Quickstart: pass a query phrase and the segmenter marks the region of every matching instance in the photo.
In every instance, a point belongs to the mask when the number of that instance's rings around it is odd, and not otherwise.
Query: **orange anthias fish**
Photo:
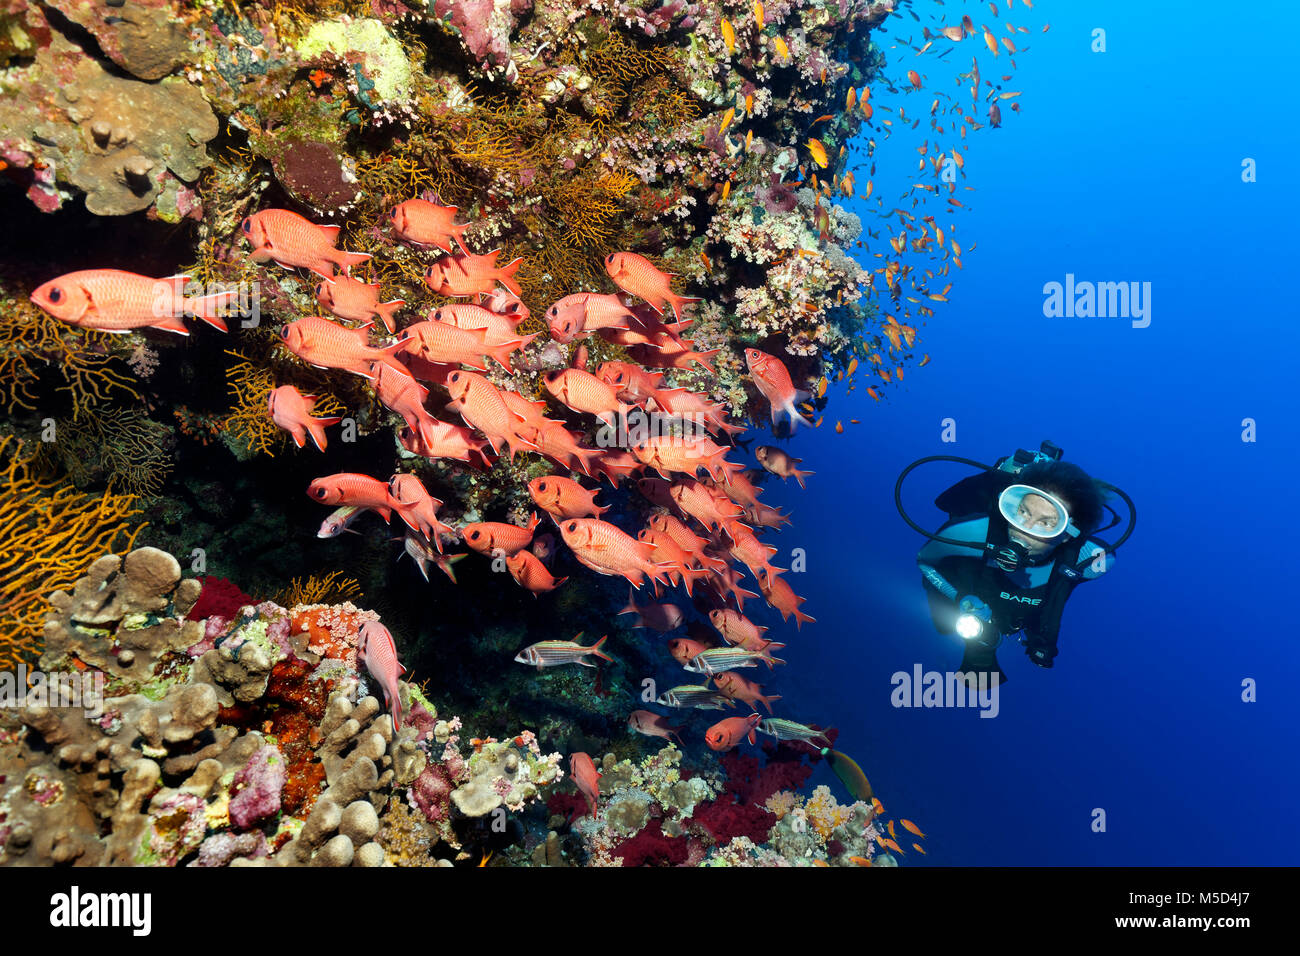
[[[554,578],[540,559],[529,550],[521,550],[506,558],[506,565],[513,578],[525,589],[535,594],[553,590],[565,582],[567,577]]]
[[[578,789],[588,801],[591,814],[594,818],[597,809],[599,793],[599,781],[602,775],[597,771],[591,758],[587,753],[579,752],[571,755],[570,762],[570,775]]]
[[[368,672],[383,689],[386,701],[390,708],[394,732],[400,727],[402,720],[401,704],[397,681],[399,675],[405,673],[405,669],[398,660],[392,635],[386,627],[377,621],[367,621],[360,624],[358,660],[364,664]]]
[[[492,293],[498,281],[515,295],[522,297],[522,289],[514,278],[524,257],[518,257],[503,266],[498,266],[497,259],[500,253],[499,249],[483,255],[464,254],[445,257],[427,268],[425,274],[426,285],[436,293],[452,297],[485,296]]]
[[[796,407],[796,402],[807,401],[811,396],[807,391],[795,389],[788,370],[778,357],[751,348],[744,351],[753,382],[770,403],[772,425],[776,424],[778,411],[783,411],[789,416],[792,431],[797,420],[811,426],[811,422],[799,413]]]
[[[709,747],[716,751],[729,751],[747,738],[751,745],[756,743],[756,729],[762,719],[758,712],[745,717],[736,717],[726,718],[713,725],[706,731],[705,738]]]
[[[644,300],[659,314],[663,314],[667,307],[671,308],[677,320],[681,320],[681,310],[685,306],[702,300],[698,298],[675,295],[671,289],[671,279],[675,274],[662,272],[643,256],[629,252],[616,252],[605,257],[605,268],[612,280],[624,291]]]
[[[252,246],[252,257],[255,262],[273,261],[285,268],[305,268],[326,278],[332,278],[334,266],[346,275],[352,267],[372,258],[369,254],[344,252],[335,247],[340,226],[318,225],[291,211],[279,209],[266,209],[245,218],[241,224],[241,230]]]
[[[231,302],[231,293],[202,297],[184,297],[185,275],[158,279],[119,270],[96,269],[68,273],[41,285],[29,296],[32,303],[54,318],[74,326],[103,332],[122,333],[145,327],[157,328],[183,335],[190,334],[180,316],[189,313],[225,333],[228,326],[218,314]]]
[[[435,246],[444,252],[452,253],[451,242],[455,241],[463,253],[470,254],[463,241],[463,234],[468,225],[454,222],[457,206],[441,206],[422,199],[411,199],[399,204],[392,209],[390,216],[394,233],[401,238],[417,244]]]
[[[274,423],[291,434],[298,448],[304,447],[306,437],[309,433],[317,449],[324,452],[328,444],[324,428],[342,422],[342,417],[315,418],[311,416],[311,408],[316,396],[302,394],[294,385],[283,385],[272,390],[268,400],[268,410]]]
[[[401,299],[379,303],[379,283],[365,283],[347,276],[339,276],[319,283],[316,288],[316,296],[318,303],[337,317],[349,320],[365,322],[377,318],[382,321],[389,334],[395,331],[394,314],[406,303]]]
[[[596,518],[568,519],[560,523],[561,536],[580,563],[600,574],[624,576],[634,587],[641,588],[646,576],[667,586],[671,583],[662,570],[651,561],[652,549],[649,544],[638,541],[614,525]]]
[[[600,517],[610,507],[595,505],[594,498],[598,491],[586,489],[573,479],[555,475],[549,475],[531,480],[527,485],[530,495],[536,504],[558,521],[569,518]]]
[[[389,366],[401,374],[409,374],[406,369],[393,355],[405,346],[403,341],[379,348],[373,348],[368,344],[370,323],[353,330],[321,317],[304,317],[286,325],[280,331],[288,349],[303,360],[318,367],[342,369],[367,378],[372,378],[372,362],[379,362]]]
[[[385,521],[390,521],[394,503],[389,494],[389,487],[387,483],[363,474],[349,473],[340,473],[312,480],[307,490],[308,495],[320,503],[328,505],[344,505],[373,509],[383,517]]]
[[[484,522],[467,524],[461,528],[461,533],[466,545],[482,555],[489,556],[499,550],[507,557],[513,556],[529,546],[539,520],[535,511],[526,526],[522,528],[511,524],[499,522]]]
[[[913,834],[921,838],[925,838],[927,836],[914,823],[906,819],[901,819],[900,822],[903,827]]]

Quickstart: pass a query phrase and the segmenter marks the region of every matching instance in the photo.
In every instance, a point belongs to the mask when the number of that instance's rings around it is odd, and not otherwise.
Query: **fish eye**
[[[614,254],[611,254],[606,257],[605,261],[606,265],[612,265],[614,261]]]
[[[282,337],[287,340],[291,331],[289,326],[285,326],[281,328],[280,333]]]
[[[472,532],[470,536],[470,540],[478,540],[480,536],[481,532],[477,530]]]
[[[390,219],[396,220],[398,216],[398,208],[394,207],[390,212]]]
[[[539,490],[544,491],[547,489],[547,483],[543,480],[539,485]]]
[[[432,318],[436,321],[443,321],[442,309],[437,309],[433,314]]]
[[[576,530],[576,521],[571,521],[566,528],[570,533]]]
[[[450,376],[449,381],[453,382],[458,382],[460,377],[460,372],[455,372]]]
[[[326,489],[323,487],[318,487],[313,493],[316,497],[323,500],[326,495]]]
[[[251,218],[245,217],[241,223],[241,229],[246,234],[251,234]]]
[[[62,292],[60,288],[56,287],[49,291],[49,300],[53,303],[58,303],[62,297]]]

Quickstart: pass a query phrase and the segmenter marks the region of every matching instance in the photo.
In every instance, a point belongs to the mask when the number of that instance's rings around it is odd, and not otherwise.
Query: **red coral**
[[[728,752],[721,761],[726,774],[725,794],[733,796],[737,803],[763,805],[769,797],[781,790],[798,790],[813,772],[813,768],[803,762],[802,755],[789,748],[780,747],[769,750],[765,749],[766,763],[760,770],[757,758],[737,751]]]
[[[198,600],[187,615],[187,620],[200,621],[212,616],[220,616],[232,620],[242,606],[258,604],[256,600],[242,592],[240,588],[227,579],[210,576],[199,577],[202,587]]]
[[[547,807],[550,814],[564,816],[570,823],[579,817],[590,812],[588,801],[579,793],[558,793],[552,793],[547,800]]]
[[[688,841],[686,837],[668,837],[663,834],[660,819],[652,819],[641,831],[621,843],[612,851],[614,855],[622,857],[624,867],[652,866],[679,866],[686,863],[689,855]]]
[[[775,814],[751,804],[734,803],[725,795],[713,801],[698,805],[695,809],[691,820],[706,830],[718,845],[722,845],[737,837],[744,836],[756,843],[764,843],[777,820]]]

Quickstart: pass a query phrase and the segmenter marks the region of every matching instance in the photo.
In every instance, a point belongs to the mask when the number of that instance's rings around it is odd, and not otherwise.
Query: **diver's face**
[[[1044,534],[1049,533],[1057,525],[1057,513],[1055,507],[1046,499],[1039,495],[1026,494],[1020,503],[1018,509],[1018,518],[1023,525],[1035,529],[1042,529]],[[1048,541],[1021,533],[1012,527],[1008,532],[1010,538],[1025,546],[1031,554],[1041,554],[1051,549],[1057,543],[1056,539]]]

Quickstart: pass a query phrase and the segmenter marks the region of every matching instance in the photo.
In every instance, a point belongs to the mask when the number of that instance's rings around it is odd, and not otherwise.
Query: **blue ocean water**
[[[1004,126],[971,135],[957,236],[968,252],[948,299],[921,331],[916,350],[932,357],[879,403],[835,385],[823,427],[799,432],[785,447],[817,472],[807,488],[770,481],[763,500],[792,510],[795,524],[775,538],[784,567],[794,546],[807,550],[808,570],[789,578],[818,622],[797,631],[764,606],[754,616],[787,642],[790,666],[768,678],[784,716],[841,727],[838,746],[861,762],[891,816],[914,819],[928,835],[924,857],[902,841],[908,864],[1073,865],[1295,864],[1300,858],[1300,832],[1292,821],[1300,732],[1300,649],[1292,632],[1291,479],[1299,462],[1293,380],[1300,335],[1290,282],[1296,204],[1288,170],[1298,139],[1277,98],[1288,78],[1282,56],[1262,48],[1292,7],[1262,2],[1225,11],[1205,3],[1044,3],[1028,14],[1019,2],[1001,18],[1033,27],[1008,90],[1024,90],[1020,115],[1003,104]],[[1138,505],[1138,526],[1111,573],[1076,590],[1066,610],[1054,669],[1037,669],[1011,641],[998,654],[1009,677],[993,720],[967,709],[893,707],[891,674],[958,669],[961,639],[934,631],[914,561],[924,539],[908,530],[893,508],[894,479],[916,457],[945,454],[991,462],[1047,438],[1064,447],[1066,459],[1127,491]],[[1151,323],[1143,329],[1122,318],[1046,318],[1043,286],[1069,274],[1081,280],[1151,282]],[[909,67],[949,85],[977,51],[986,79],[1007,71],[1006,54],[994,65],[981,44],[939,62],[900,49],[888,52],[898,94],[876,88],[873,100],[925,116],[932,93],[902,93]],[[933,463],[912,474],[904,501],[921,523],[936,529],[943,517],[931,500],[969,469]],[[917,167],[911,140],[878,138],[876,185],[904,183]],[[898,18],[890,33],[923,42],[911,18]],[[956,420],[956,443],[940,441],[946,418]],[[1106,53],[1091,51],[1095,28],[1106,30]],[[1257,163],[1258,182],[1241,181],[1246,158]],[[1256,422],[1257,441],[1243,442],[1243,420]],[[1242,701],[1247,681],[1256,683],[1256,702]],[[869,229],[883,224],[857,201]],[[813,783],[836,781],[822,768]]]

